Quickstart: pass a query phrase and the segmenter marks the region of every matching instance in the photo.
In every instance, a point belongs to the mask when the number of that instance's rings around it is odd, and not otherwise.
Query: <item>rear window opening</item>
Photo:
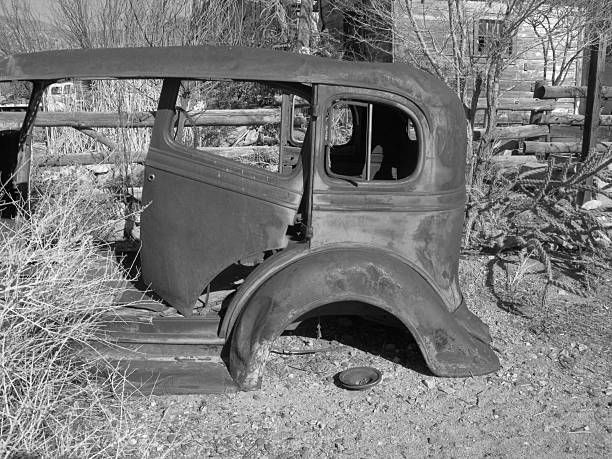
[[[326,167],[329,175],[344,178],[357,179],[361,181],[386,181],[401,180],[413,174],[417,167],[419,156],[419,145],[418,130],[412,118],[408,113],[396,106],[378,102],[351,100],[337,100],[327,112],[326,141]]]
[[[308,109],[310,103],[283,89],[257,82],[198,81],[182,80],[177,99],[173,136],[176,141],[197,151],[230,159],[245,166],[285,175],[289,175],[297,166],[309,122]],[[214,116],[215,120],[208,126],[199,120],[207,116]]]

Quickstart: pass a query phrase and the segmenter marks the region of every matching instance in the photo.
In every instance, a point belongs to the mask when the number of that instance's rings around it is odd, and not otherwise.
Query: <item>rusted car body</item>
[[[270,345],[289,325],[306,317],[329,313],[393,315],[412,333],[430,370],[436,375],[457,377],[484,374],[498,369],[500,363],[491,348],[488,327],[469,311],[460,290],[458,266],[465,200],[464,172],[466,135],[464,111],[456,96],[438,79],[406,65],[346,62],[262,49],[209,47],[59,51],[13,56],[0,62],[0,81],[27,80],[35,82],[35,90],[62,79],[132,78],[159,78],[164,80],[146,162],[141,229],[141,258],[143,279],[155,292],[184,315],[190,317],[195,303],[216,276],[241,260],[261,254],[261,261],[227,302],[223,316],[219,318],[218,336],[225,339],[229,352],[229,371],[238,385],[245,390],[259,387]],[[260,82],[309,104],[309,122],[301,142],[291,142],[292,107],[283,106],[277,171],[265,170],[225,158],[177,141],[177,102],[182,80]],[[333,125],[336,115],[345,119],[342,129],[349,130],[340,141]]]

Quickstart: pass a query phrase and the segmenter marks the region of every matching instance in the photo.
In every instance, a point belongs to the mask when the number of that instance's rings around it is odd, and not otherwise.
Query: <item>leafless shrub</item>
[[[491,162],[481,165],[478,184],[469,191],[464,243],[466,247],[478,246],[495,251],[518,250],[523,259],[535,258],[542,262],[549,283],[579,294],[576,289],[566,284],[560,284],[553,272],[555,266],[581,276],[582,286],[588,289],[590,285],[589,267],[606,267],[609,262],[607,248],[611,231],[610,214],[599,210],[587,210],[578,205],[578,194],[590,192],[612,199],[611,190],[599,189],[587,184],[588,178],[598,178],[606,182],[611,181],[612,148],[606,152],[593,153],[585,163],[577,164],[568,160],[558,165],[553,157],[546,167],[509,175],[495,168]]]
[[[123,275],[112,261],[100,254],[95,244],[109,232],[108,218],[113,216],[112,202],[94,197],[93,191],[74,176],[70,181],[48,180],[37,184],[31,209],[23,209],[18,218],[0,226],[0,448],[0,457],[85,457],[122,455],[128,451],[127,438],[133,434],[135,427],[121,408],[125,400],[120,391],[124,384],[121,376],[106,368],[111,376],[101,380],[96,375],[107,365],[102,361],[84,359],[82,349],[88,348],[103,318],[114,312],[113,297],[118,291]]]

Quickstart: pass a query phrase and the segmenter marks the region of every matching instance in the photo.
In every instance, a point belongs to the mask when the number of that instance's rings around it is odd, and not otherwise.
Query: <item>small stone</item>
[[[259,448],[263,448],[264,447],[266,442],[265,441],[263,438],[259,438],[255,441],[255,445]]]
[[[451,387],[443,386],[439,386],[438,389],[439,390],[445,393],[450,395],[455,393],[455,389],[454,389]]]
[[[602,206],[602,201],[593,199],[595,200],[590,200],[585,202],[581,207],[585,210],[593,210],[598,208]]]
[[[421,382],[429,389],[435,388],[436,384],[434,380],[426,379],[425,379]]]
[[[254,394],[252,398],[254,399],[252,400],[260,400],[261,398],[262,397],[258,394]]]
[[[128,441],[129,444],[133,446],[137,444],[138,440],[135,438],[130,438]]]
[[[95,175],[101,175],[105,174],[109,172],[109,167],[105,165],[100,164],[98,165],[92,165],[88,166],[88,170],[94,174]]]

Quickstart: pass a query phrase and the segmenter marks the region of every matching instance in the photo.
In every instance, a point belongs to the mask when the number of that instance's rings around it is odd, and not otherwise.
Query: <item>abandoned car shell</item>
[[[219,333],[229,347],[230,373],[242,389],[259,388],[270,343],[293,322],[322,313],[387,314],[399,320],[412,333],[431,371],[438,376],[465,376],[485,374],[500,367],[490,345],[489,328],[468,310],[459,288],[458,266],[465,197],[464,172],[466,135],[464,110],[455,95],[438,79],[407,65],[348,62],[262,49],[203,47],[54,51],[13,56],[0,61],[0,81],[27,80],[48,84],[61,79],[134,78],[159,78],[164,80],[146,163],[141,226],[143,277],[152,289],[187,317],[199,296],[219,273],[238,261],[262,253],[268,254],[237,290],[220,320]],[[174,137],[180,80],[225,80],[263,82],[304,99],[310,104],[310,124],[300,146],[281,144],[280,173],[255,168],[182,145]],[[339,106],[352,120],[353,136],[342,145],[330,141],[332,112]],[[284,171],[282,157],[289,151],[296,153],[296,163]]]

